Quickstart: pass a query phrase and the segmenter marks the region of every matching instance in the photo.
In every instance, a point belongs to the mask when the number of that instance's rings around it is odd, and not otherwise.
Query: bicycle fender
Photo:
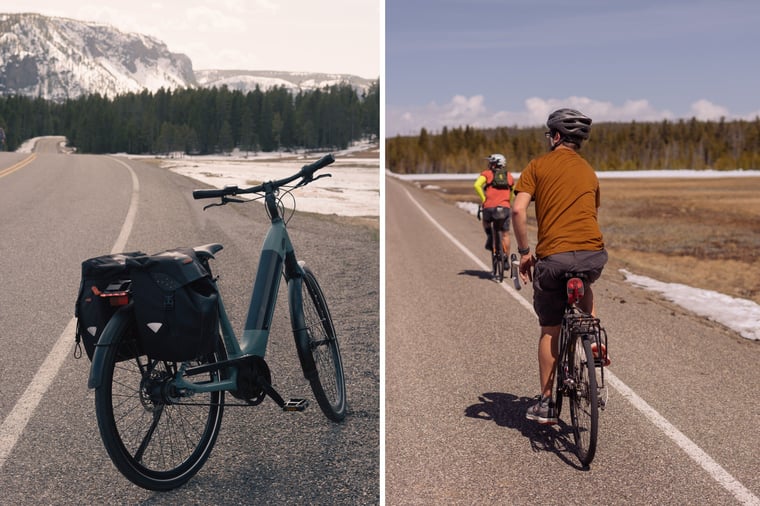
[[[106,353],[114,338],[120,334],[128,323],[131,316],[132,304],[123,307],[116,312],[109,321],[104,329],[98,342],[96,343],[88,381],[88,388],[93,389],[100,388]]]
[[[305,328],[302,310],[302,289],[303,277],[296,277],[288,280],[288,297],[291,323],[299,359],[304,375],[307,380],[311,380],[316,374],[316,369],[314,365],[309,363],[306,358],[310,352],[307,333]]]

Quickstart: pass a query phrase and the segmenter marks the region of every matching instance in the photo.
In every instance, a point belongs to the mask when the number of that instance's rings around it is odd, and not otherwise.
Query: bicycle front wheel
[[[302,285],[302,321],[298,321],[298,314],[294,315],[294,330],[298,353],[305,376],[309,381],[320,408],[329,419],[338,422],[344,419],[346,412],[346,389],[342,361],[334,325],[323,293],[314,275],[308,268],[304,267],[304,275]]]
[[[151,360],[139,352],[136,341],[131,339],[133,320],[131,312],[118,312],[105,328],[101,341],[112,344],[97,351],[105,354],[100,384],[95,391],[96,412],[100,433],[105,447],[116,468],[129,480],[142,488],[159,491],[171,490],[184,484],[198,472],[209,457],[220,429],[223,411],[224,392],[213,392],[184,398],[172,386],[171,381],[179,364],[171,362]],[[224,358],[225,354],[220,337],[218,351],[196,361],[192,365],[216,362]],[[117,350],[123,355],[128,349],[134,358],[119,361]],[[208,381],[218,380],[219,371],[208,373]]]
[[[574,335],[575,346],[571,348],[571,373],[574,379],[575,387],[569,396],[570,412],[578,458],[583,465],[589,465],[594,457],[597,444],[599,413],[597,385],[594,360],[591,348],[591,341],[581,335]]]

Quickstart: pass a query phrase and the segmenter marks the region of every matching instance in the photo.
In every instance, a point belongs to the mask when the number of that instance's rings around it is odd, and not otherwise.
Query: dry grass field
[[[632,272],[666,282],[672,282],[720,292],[760,303],[760,181],[760,177],[708,179],[600,179],[602,203],[599,219],[610,256],[609,269],[625,268]],[[449,201],[478,201],[470,181],[430,181],[438,187],[441,197]]]

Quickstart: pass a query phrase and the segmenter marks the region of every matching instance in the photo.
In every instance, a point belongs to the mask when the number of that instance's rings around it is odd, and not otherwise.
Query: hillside
[[[246,70],[193,70],[192,62],[188,56],[170,51],[164,42],[146,35],[123,32],[108,25],[65,18],[50,17],[32,13],[18,14],[0,14],[0,95],[21,95],[59,101],[97,93],[109,97],[146,90],[152,92],[162,89],[227,87],[232,90],[253,91],[257,86],[263,91],[276,87],[282,87],[292,92],[309,91],[336,84],[349,84],[361,94],[368,90],[373,81],[350,75]]]

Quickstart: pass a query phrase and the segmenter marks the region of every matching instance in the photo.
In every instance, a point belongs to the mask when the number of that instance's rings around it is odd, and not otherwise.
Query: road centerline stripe
[[[31,155],[24,159],[11,166],[4,169],[0,170],[0,178],[9,175],[14,172],[26,166],[36,159],[37,155],[32,153]]]
[[[0,427],[0,470],[4,465],[11,452],[17,443],[34,412],[56,376],[67,356],[67,350],[71,345],[71,339],[76,330],[76,318],[72,318],[68,323],[26,389]],[[112,249],[112,253],[122,251],[126,244],[136,217],[139,197],[139,182],[134,170],[121,160],[111,158],[128,169],[132,179],[132,191],[130,201],[130,205],[119,235]]]

